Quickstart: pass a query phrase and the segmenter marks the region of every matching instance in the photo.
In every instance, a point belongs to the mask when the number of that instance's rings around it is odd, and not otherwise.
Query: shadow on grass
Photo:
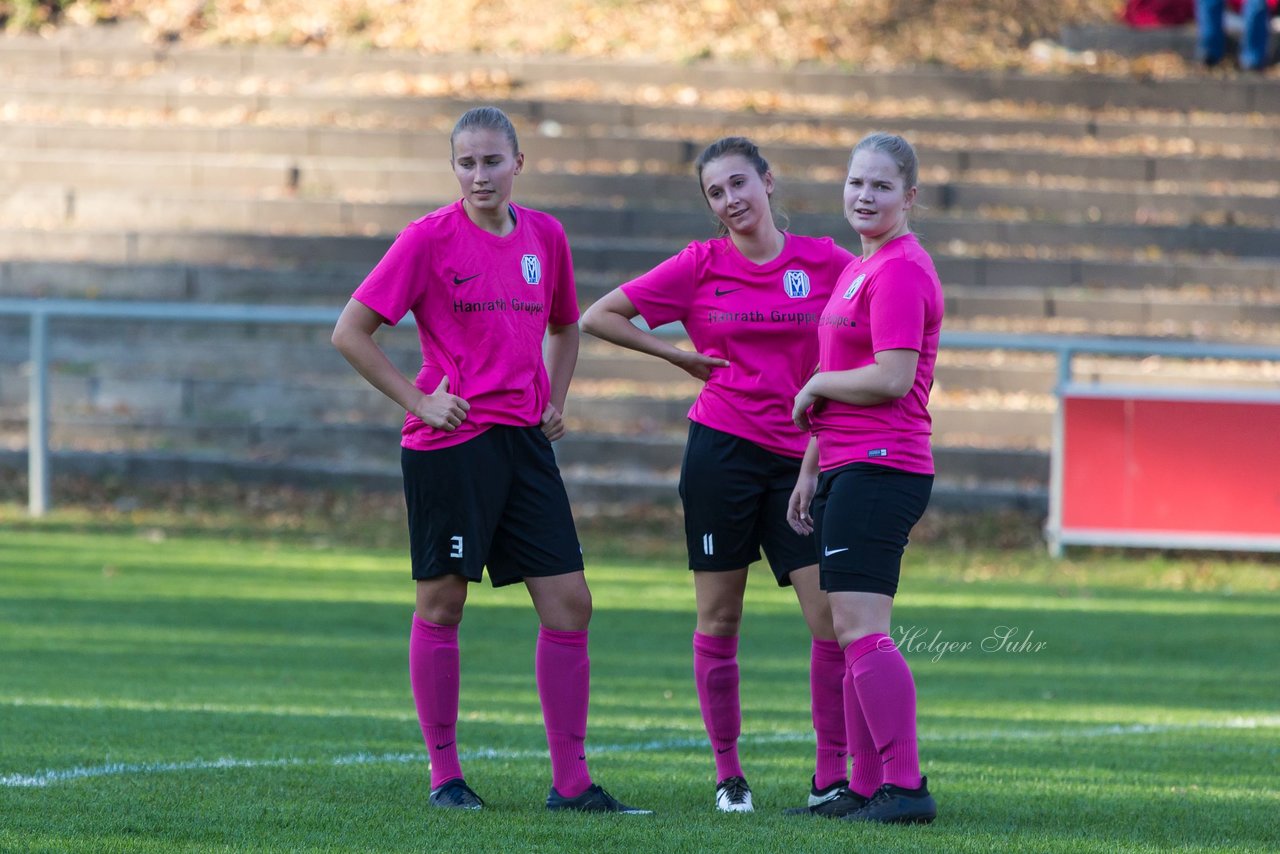
[[[160,689],[168,696],[223,698],[233,696],[341,702],[344,692],[402,695],[411,608],[407,605],[276,599],[149,599],[71,600],[45,597],[0,602],[1,635],[9,652],[0,668],[6,694],[141,695]],[[1271,639],[1274,619],[1266,616],[1168,615],[1114,611],[1095,613],[1027,610],[902,608],[896,634],[924,626],[926,633],[902,645],[917,677],[923,712],[934,699],[953,704],[1044,707],[1056,704],[1221,711],[1269,708],[1277,655]],[[672,691],[688,701],[691,690],[690,615],[610,607],[598,609],[592,628],[593,676],[602,707],[616,689],[637,717],[671,712],[662,692]],[[797,613],[749,613],[744,623],[741,656],[744,703],[777,726],[792,727],[807,702],[808,637]],[[462,625],[464,684],[474,697],[510,698],[512,676],[531,676],[537,622],[530,606],[484,604],[479,590]],[[1003,627],[1018,627],[1021,640],[1045,644],[1042,649],[988,651],[983,647]],[[947,643],[968,643],[969,647],[939,655],[938,632]]]
[[[931,584],[955,604],[899,604],[894,636],[925,630],[905,646],[919,689],[922,755],[943,804],[945,822],[909,838],[874,828],[856,837],[857,846],[896,848],[904,837],[936,850],[1204,847],[1266,847],[1261,813],[1277,805],[1264,791],[1276,757],[1269,730],[1176,729],[1125,732],[1122,725],[1262,714],[1273,708],[1275,601],[1263,595],[1225,596],[1110,588],[1088,599],[1049,583]],[[0,774],[113,761],[161,761],[226,756],[334,758],[360,752],[396,754],[422,750],[405,671],[412,591],[401,559],[185,544],[60,537],[6,550],[0,559],[19,561],[0,583],[0,726],[6,746]],[[279,846],[413,847],[429,827],[441,843],[471,839],[477,825],[404,813],[403,788],[422,786],[424,764],[339,767],[327,765],[77,781],[38,792],[0,792],[14,825],[64,840],[92,848],[96,841],[143,838],[232,845],[252,837]],[[679,850],[704,850],[734,838],[748,848],[762,827],[778,850],[827,850],[841,829],[785,824],[774,815],[759,815],[739,833],[706,817],[711,769],[691,677],[692,608],[686,572],[605,568],[590,577],[598,604],[592,630],[593,694],[590,744],[601,747],[592,767],[630,797],[660,805],[674,816],[655,825],[665,834],[692,827]],[[519,821],[483,818],[502,839],[556,840],[557,848],[652,849],[655,836],[596,824],[557,822],[538,811],[545,788],[545,742],[532,675],[537,620],[522,590],[489,590],[475,587],[462,628],[463,682],[460,744],[499,750],[493,758],[471,760],[499,803],[518,804]],[[802,796],[812,757],[807,680],[809,640],[791,595],[753,579],[741,639],[744,757],[759,769],[762,804]],[[998,651],[980,645],[1002,625],[1021,631]],[[938,632],[941,642],[971,643],[940,655],[928,646]],[[1024,639],[1047,644],[1041,648],[1007,649]],[[373,838],[346,828],[375,827]]]

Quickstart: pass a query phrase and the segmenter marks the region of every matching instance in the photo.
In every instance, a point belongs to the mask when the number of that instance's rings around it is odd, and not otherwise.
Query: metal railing
[[[0,299],[0,316],[27,316],[30,324],[29,406],[28,413],[28,509],[31,516],[44,516],[50,508],[49,426],[49,328],[51,320],[58,318],[172,321],[208,323],[243,323],[273,325],[334,325],[340,310],[305,306],[139,302],[107,302],[53,299]]]
[[[277,325],[332,326],[336,321],[340,309],[308,306],[160,302],[94,301],[54,299],[0,299],[0,316],[26,316],[30,323],[30,360],[28,424],[29,514],[43,516],[50,508],[49,467],[49,326],[57,318],[169,321]],[[942,348],[1052,353],[1057,355],[1057,390],[1067,387],[1072,381],[1072,359],[1079,354],[1144,357],[1157,356],[1187,359],[1220,359],[1258,361],[1280,361],[1280,348],[1153,339],[943,332]],[[679,334],[678,324],[662,328]],[[1258,399],[1263,393],[1250,391],[1250,399]]]

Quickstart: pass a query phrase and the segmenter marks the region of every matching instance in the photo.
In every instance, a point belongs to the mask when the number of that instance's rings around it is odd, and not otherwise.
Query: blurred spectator
[[[1242,30],[1239,36],[1240,46],[1239,61],[1241,69],[1257,71],[1262,69],[1267,61],[1271,11],[1267,0],[1243,0],[1238,6],[1242,19]],[[1225,20],[1227,3],[1223,0],[1196,0],[1196,16],[1199,30],[1197,56],[1207,66],[1213,66],[1219,63],[1224,56],[1226,31]]]
[[[1195,19],[1195,0],[1127,0],[1122,16],[1125,23],[1135,28],[1156,28],[1186,25]]]

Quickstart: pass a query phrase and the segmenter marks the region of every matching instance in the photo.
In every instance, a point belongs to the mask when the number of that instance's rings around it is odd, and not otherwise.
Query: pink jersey
[[[416,321],[424,361],[414,384],[428,394],[436,390],[443,375],[449,376],[449,392],[467,400],[471,407],[463,424],[451,433],[433,428],[407,412],[402,431],[402,446],[417,450],[432,450],[462,443],[494,425],[535,426],[550,399],[550,384],[541,351],[548,324],[575,324],[579,316],[570,252],[562,226],[548,214],[512,205],[516,215],[515,230],[500,238],[472,224],[459,200],[408,225],[352,296],[392,324],[411,311]]]
[[[934,264],[910,232],[887,243],[868,259],[856,259],[843,271],[821,317],[818,334],[820,371],[842,371],[873,364],[878,351],[906,348],[920,353],[913,387],[904,398],[865,407],[822,398],[815,406],[810,420],[818,441],[820,467],[824,472],[855,461],[870,462],[914,473],[933,474],[934,468],[930,444],[931,420],[927,407],[933,377],[944,310],[943,292]]]
[[[814,370],[817,360],[816,323],[840,271],[854,257],[829,239],[787,234],[784,250],[777,258],[760,266],[744,258],[728,236],[694,244],[621,288],[651,328],[681,320],[697,352],[729,361],[729,367],[714,369],[687,415],[691,420],[755,443],[772,452],[795,458],[802,458],[808,438],[792,423],[791,408],[795,395]]]

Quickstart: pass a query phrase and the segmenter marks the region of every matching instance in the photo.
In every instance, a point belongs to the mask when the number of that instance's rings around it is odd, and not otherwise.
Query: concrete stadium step
[[[279,341],[256,329],[242,331],[167,325],[160,333],[134,324],[104,328],[64,321],[52,329],[50,396],[54,420],[91,414],[127,420],[177,416],[219,423],[398,423],[402,412],[355,375],[327,342],[328,329]],[[669,364],[587,338],[582,349],[567,415],[580,426],[630,435],[678,430],[700,384]],[[937,364],[935,404],[999,419],[1008,410],[1051,410],[1058,368],[1055,355],[945,348]],[[1272,391],[1280,384],[1280,364],[1237,360],[1145,359],[1077,356],[1073,364],[1076,379],[1129,387],[1207,387]],[[0,405],[22,407],[27,401],[25,330],[7,318],[0,326]],[[379,335],[390,358],[405,374],[414,374],[420,360],[412,330],[402,328]]]
[[[1280,290],[1217,292],[1197,287],[1175,292],[1118,292],[1087,288],[1007,289],[1013,293],[1003,294],[993,289],[948,288],[947,328],[953,331],[1006,332],[1028,334],[1118,336],[1134,338],[1239,341],[1266,345],[1280,342]]]
[[[1095,110],[1109,106],[1186,110],[1275,111],[1280,100],[1265,80],[1239,80],[1226,89],[1213,80],[1193,79],[1162,81],[1128,78],[1104,78],[1105,86],[1093,77],[931,69],[882,73],[803,67],[784,70],[704,63],[689,66],[638,61],[561,58],[503,58],[469,55],[423,55],[389,52],[320,52],[262,47],[193,48],[181,45],[149,46],[120,39],[109,47],[79,44],[70,39],[53,44],[34,38],[6,39],[0,50],[0,68],[12,74],[28,74],[51,78],[91,75],[101,77],[173,76],[183,78],[321,81],[398,73],[455,76],[503,81],[514,88],[531,88],[540,83],[580,80],[633,87],[638,80],[651,87],[686,85],[692,76],[706,88],[784,91],[813,95],[845,95],[854,91],[872,98],[928,98],[1081,104]]]
[[[558,462],[566,469],[578,466],[596,468],[628,466],[669,477],[676,475],[680,468],[685,442],[684,435],[656,437],[621,437],[609,434],[569,433],[555,446]],[[989,480],[1047,486],[1049,474],[1048,456],[1041,451],[1030,450],[957,447],[941,445],[935,448],[935,459],[939,476],[955,480],[967,480],[986,476]]]
[[[1280,382],[1280,363],[1233,360],[1105,357],[1082,354],[1073,358],[1073,376],[1079,381],[1127,386],[1190,386],[1274,390]],[[1004,394],[1052,394],[1058,382],[1058,356],[1048,353],[942,348],[935,373],[935,387],[947,391],[993,391]],[[589,393],[607,397],[611,385],[618,390],[663,386],[684,390],[689,398],[698,390],[686,373],[660,359],[639,354],[587,337],[583,342],[573,393],[575,399]]]
[[[152,449],[198,454],[215,453],[256,460],[320,459],[363,465],[391,458],[399,444],[399,418],[388,412],[379,421],[326,421],[299,416],[289,421],[250,420],[232,412],[215,419],[206,412],[185,413],[167,408],[147,412],[79,407],[71,412],[55,411],[49,430],[51,447],[63,450],[79,449],[103,453]],[[574,402],[571,411],[585,414],[565,419],[572,436],[597,435],[597,446],[613,449],[610,457],[596,457],[584,451],[568,458],[598,466],[646,471],[678,468],[679,449],[687,431],[686,407],[668,406],[665,411],[627,420],[628,433],[617,430],[618,418],[637,409],[624,403],[583,400]],[[936,447],[982,448],[990,452],[1047,452],[1051,412],[1013,410],[994,414],[961,407],[938,406],[934,416]],[[0,446],[23,447],[26,436],[26,417],[20,406],[0,405]],[[590,417],[607,409],[608,419]],[[574,441],[566,441],[565,448],[574,447]]]
[[[1280,389],[1280,366],[1273,362],[1217,360],[1182,360],[1154,357],[1138,359],[1120,359],[1080,355],[1073,359],[1072,377],[1076,382],[1097,384],[1101,387],[1148,388],[1153,390],[1174,388],[1224,392],[1250,391],[1268,394]],[[1002,351],[961,351],[953,349],[940,354],[935,386],[938,392],[974,407],[989,405],[993,408],[1046,400],[1041,396],[1053,395],[1058,383],[1056,356],[1038,353],[1013,353]]]
[[[1105,260],[1130,262],[1143,259],[1215,267],[1201,262],[1222,257],[1280,259],[1280,228],[1170,226],[1100,223],[1060,223],[1044,221],[976,221],[964,215],[944,214],[918,218],[915,229],[930,248],[940,254],[1001,255],[1044,261]],[[376,263],[396,231],[376,235],[344,234],[301,235],[213,231],[52,229],[0,228],[0,259],[88,260],[113,263],[181,261],[216,264],[231,259],[243,264],[296,263]],[[707,214],[695,210],[643,211],[578,206],[544,208],[563,222],[573,247],[576,269],[624,272],[648,269],[682,248],[691,237],[709,234]],[[795,213],[790,224],[795,233],[836,235],[839,242],[848,244],[851,231],[840,215]],[[1055,281],[1053,272],[1040,263],[1028,266],[1028,276],[1015,284],[1034,282],[1074,284],[1082,280]],[[1148,283],[1181,285],[1206,282],[1183,279]],[[602,233],[645,237],[591,238]],[[1274,268],[1259,278],[1274,279]],[[962,274],[952,280],[970,284]]]
[[[757,136],[771,158],[797,233],[829,233],[852,245],[836,191],[850,144],[867,129],[904,131],[919,143],[925,174],[918,225],[948,288],[948,329],[1140,335],[1280,343],[1280,93],[1262,81],[1126,81],[926,71],[893,75],[456,57],[318,55],[272,50],[105,50],[0,39],[0,296],[60,296],[341,305],[404,224],[457,194],[443,154],[453,119],[479,99],[503,105],[516,121],[532,166],[521,179],[521,198],[562,218],[571,237],[583,303],[713,231],[688,167],[705,140],[729,131]],[[114,325],[58,320],[54,327],[53,434],[62,458],[146,470],[167,458],[185,471],[333,472],[396,483],[397,408],[365,385],[327,344],[328,329]],[[933,403],[939,475],[934,504],[1043,507],[1057,361],[1050,355],[955,349],[941,354]],[[585,338],[567,418],[574,432],[557,449],[575,500],[611,503],[675,502],[674,480],[695,382],[667,364]],[[1075,376],[1106,383],[1234,386],[1273,389],[1280,381],[1274,364],[1077,357]],[[25,440],[27,334],[22,318],[0,318],[0,444],[18,448]],[[382,337],[395,363],[410,374],[420,360],[413,329],[404,324]]]
[[[59,449],[50,454],[54,477],[114,477],[130,482],[226,482],[314,487],[341,484],[342,488],[398,492],[402,487],[398,464],[345,463],[339,460],[254,460],[214,453],[198,454],[137,449],[104,453]],[[675,475],[669,473],[576,465],[561,468],[566,487],[576,514],[591,515],[602,510],[640,506],[678,508]],[[935,510],[966,512],[1016,510],[1043,514],[1047,507],[1047,489],[1030,482],[996,482],[949,477],[939,473],[929,507]],[[0,447],[0,468],[20,471],[25,464],[25,452]]]
[[[55,405],[48,430],[52,448],[109,451],[152,448],[205,453],[211,451],[257,459],[326,458],[351,462],[388,457],[399,444],[400,417],[385,409],[380,419],[345,421],[304,416],[331,414],[319,403],[309,412],[301,407],[287,419],[277,410],[254,409],[250,418],[240,411],[215,412],[212,406],[187,412],[172,401],[147,410],[112,406],[104,395],[100,407],[77,401],[69,407]],[[1022,408],[990,409],[987,403],[997,398],[993,394],[951,403],[944,394],[931,406],[936,446],[956,446],[1048,450],[1053,398],[1033,399],[1023,395],[1018,401]],[[625,447],[634,439],[646,443],[682,440],[687,431],[688,401],[635,398],[575,398],[564,421],[572,434],[608,434]],[[26,437],[26,418],[21,406],[0,405],[0,434],[9,436],[3,444],[20,448]],[[623,454],[608,462],[615,466],[630,460]],[[318,400],[323,390],[316,388],[313,399]]]
[[[104,322],[58,318],[49,324],[50,381],[53,406],[110,411],[204,411],[211,417],[251,415],[261,411],[289,419],[291,408],[307,405],[331,420],[335,413],[358,412],[391,405],[358,377],[328,341],[331,328],[237,326],[229,324]],[[26,401],[28,332],[24,318],[2,317],[0,323],[0,399],[16,402]],[[422,361],[411,324],[377,333],[389,358],[406,376],[415,374]]]
[[[29,229],[0,229],[0,295],[128,299],[341,304],[385,251],[392,237],[275,236],[244,233],[169,233],[156,240],[145,234]],[[1027,294],[1064,288],[1069,299],[1073,293],[1107,292],[1122,301],[1151,288],[1184,293],[1202,287],[1207,302],[1219,294],[1230,305],[1232,290],[1252,294],[1255,302],[1280,290],[1280,265],[1266,259],[1198,258],[1181,254],[1161,258],[1141,249],[1120,257],[1053,257],[1041,247],[991,247],[955,241],[939,243],[924,235],[948,293],[953,316],[1011,311],[1021,317],[1040,297]],[[580,298],[589,302],[684,246],[679,238],[621,250],[605,242],[575,241],[575,259]],[[1049,314],[1044,303],[1030,313]]]
[[[188,482],[233,480],[238,483],[264,483],[310,487],[340,484],[346,488],[398,491],[401,487],[399,467],[395,462],[318,458],[284,457],[268,453],[255,457],[210,451],[160,451],[142,448],[117,448],[106,451],[90,451],[61,448],[50,453],[53,476],[119,477],[132,482]],[[943,450],[934,453],[939,468],[930,505],[935,510],[970,512],[1014,509],[1042,513],[1047,507],[1047,487],[1032,479],[1002,480],[990,476],[992,471],[1019,467],[1048,469],[1048,455],[1036,452],[1005,452],[997,456],[984,452],[961,452],[965,458],[975,459],[984,474],[964,474],[965,459],[958,468]],[[607,465],[564,464],[561,468],[566,488],[576,513],[592,514],[602,505],[617,507],[679,507],[676,472]],[[0,447],[0,467],[19,470],[25,463],[25,452]],[[1012,455],[1023,453],[1027,464]]]
[[[305,305],[329,305],[337,311],[371,269],[363,263],[301,264],[290,266],[185,263],[179,260],[154,263],[118,264],[87,260],[0,260],[0,298],[49,298],[202,303],[206,302]]]
[[[458,195],[453,174],[351,159],[348,164],[274,161],[215,155],[203,160],[183,159],[149,162],[143,157],[116,159],[95,154],[95,163],[82,169],[83,154],[14,153],[0,169],[0,185],[11,188],[0,208],[0,225],[96,228],[109,224],[138,229],[172,228],[301,230],[338,232],[388,230]],[[1234,224],[1274,230],[1280,226],[1280,201],[1263,186],[1253,195],[1191,192],[1147,184],[1076,189],[1017,177],[980,183],[954,182],[922,185],[918,197],[921,221],[942,215],[1004,220],[1173,227]],[[543,173],[523,177],[519,199],[538,208],[576,204],[595,206],[615,200],[643,197],[647,208],[684,210],[710,222],[690,178],[662,175]],[[842,201],[835,181],[794,180],[779,188],[778,198],[790,212],[839,214]]]
[[[1025,509],[1043,512],[1047,503],[1049,464],[1047,452],[1025,450],[936,447],[934,451],[936,470],[935,493],[931,506],[940,509]],[[567,483],[580,485],[617,483],[619,488],[611,492],[616,503],[635,503],[628,493],[637,489],[646,502],[678,505],[678,471],[684,443],[682,438],[651,440],[642,444],[613,437],[586,435],[568,435],[557,447],[557,456]],[[643,468],[624,467],[638,458],[647,464]],[[627,461],[620,469],[619,460]]]
[[[214,455],[261,463],[314,460],[350,466],[369,466],[370,461],[398,460],[399,424],[351,424],[339,425],[315,423],[269,424],[219,423],[197,418],[183,419],[173,416],[142,421],[88,414],[76,417],[66,416],[53,421],[49,430],[50,447],[59,450],[75,450],[106,454],[134,451],[161,450],[195,456]],[[25,421],[0,413],[0,445],[16,449],[25,445]]]
[[[1052,395],[1035,395],[1023,392],[1008,396],[995,392],[949,394],[939,393],[931,401],[935,441],[940,444],[968,444],[970,437],[980,436],[988,446],[1046,449],[1049,445],[1053,400]],[[569,429],[579,432],[604,433],[621,436],[683,436],[691,397],[659,398],[644,396],[585,396],[578,392],[564,416]]]
[[[142,124],[136,123],[106,124],[102,121],[26,122],[0,116],[0,143],[14,149],[91,151],[119,153],[184,153],[188,155],[224,154],[287,155],[293,157],[348,157],[409,160],[438,166],[447,160],[449,130],[425,129],[343,127],[324,124],[270,126],[245,123],[225,125],[183,125],[179,119]],[[628,161],[689,166],[698,152],[697,142],[596,129],[592,132],[554,137],[536,133],[521,141],[530,158],[547,158],[557,162]]]
[[[1093,287],[1012,287],[955,285],[945,282],[948,330],[1195,339],[1266,343],[1280,339],[1280,288],[1232,289],[1199,286],[1170,289],[1117,290]],[[0,263],[0,297],[37,297],[316,305],[338,311],[367,271],[363,268],[279,269],[168,265],[114,265],[11,261]],[[237,371],[252,371],[253,363],[290,364],[281,347],[297,349],[305,343],[326,349],[328,328],[226,331],[225,327],[194,326],[182,333],[186,341],[200,340],[205,347],[243,339],[247,348],[243,359],[229,353],[219,357],[218,366],[235,365]],[[119,322],[107,327],[66,318],[57,322],[60,336],[74,338],[83,349],[100,340],[107,349],[96,355],[115,362],[111,349],[122,335],[138,341],[156,332],[153,325]],[[417,344],[409,323],[383,334],[384,345],[404,365],[413,367]],[[578,275],[579,304],[584,308],[620,283],[621,277],[589,273]],[[636,359],[618,348],[594,349],[589,336],[582,351],[621,369]],[[20,318],[0,319],[0,329],[8,330],[10,346],[0,348],[17,354],[25,346],[26,321]]]
[[[40,67],[38,51],[10,56],[8,78],[14,99],[38,100],[46,106],[71,102],[94,87],[105,94],[93,106],[96,110],[113,106],[112,91],[136,91],[133,104],[168,109],[178,106],[259,111],[277,109],[287,98],[349,112],[363,99],[365,111],[383,109],[390,103],[453,101],[446,110],[456,116],[460,101],[504,100],[513,116],[537,122],[549,118],[565,124],[639,124],[640,118],[674,106],[701,111],[704,125],[718,116],[749,113],[774,118],[796,114],[797,99],[812,112],[843,115],[873,114],[886,100],[954,120],[956,103],[996,105],[1003,112],[1028,115],[1071,115],[1086,120],[1069,135],[1103,134],[1108,122],[1129,133],[1136,118],[1147,124],[1190,129],[1211,127],[1213,116],[1280,113],[1280,99],[1266,81],[1236,81],[1228,88],[1213,80],[1155,81],[1108,79],[1104,86],[1089,78],[947,72],[854,73],[838,71],[773,71],[734,67],[660,65],[651,63],[592,63],[522,62],[514,72],[510,63],[485,57],[417,58],[397,73],[373,71],[385,55],[368,55],[369,70],[290,74],[286,51],[269,77],[231,64],[207,71],[164,69],[164,61],[117,62],[96,69],[93,62],[52,70]],[[730,92],[746,95],[731,109],[714,109],[714,103]],[[587,104],[591,118],[578,123],[581,111],[556,112],[562,104],[571,107]],[[376,94],[389,83],[400,90],[394,98]],[[325,56],[302,58],[320,68]],[[348,56],[335,59],[339,67],[352,61]],[[458,90],[459,96],[431,94]],[[1259,122],[1242,123],[1257,131]],[[1236,133],[1235,144],[1246,142]]]
[[[296,158],[328,158],[399,159],[439,167],[448,148],[448,131],[427,130],[343,128],[316,124],[301,127],[242,124],[226,126],[184,126],[171,119],[146,125],[93,122],[25,122],[0,120],[0,143],[15,151],[94,151],[106,155],[180,153],[193,159],[196,155],[275,155]],[[1000,138],[988,130],[968,139],[954,128],[942,139],[917,141],[917,150],[927,172],[956,180],[970,173],[1001,171],[1014,175],[1065,176],[1140,183],[1205,181],[1248,182],[1277,173],[1277,160],[1271,152],[1246,153],[1237,149],[1222,154],[1101,151],[1046,150],[1046,139]],[[707,133],[694,137],[595,126],[560,130],[560,136],[548,136],[534,128],[522,138],[522,146],[534,163],[614,163],[629,169],[663,167],[683,175],[690,174],[692,161],[706,141]],[[842,169],[853,135],[838,144],[797,144],[774,140],[765,149],[776,174],[788,181],[816,169]]]
[[[1016,104],[1001,111],[1015,115],[967,116],[963,113],[873,116],[846,109],[838,112],[768,111],[700,106],[626,104],[613,100],[561,100],[553,98],[514,98],[498,96],[482,98],[507,112],[528,135],[534,130],[600,128],[611,134],[637,132],[647,127],[668,126],[712,139],[728,130],[768,139],[816,131],[848,133],[850,140],[870,130],[883,129],[908,135],[973,139],[977,150],[1000,146],[999,141],[1022,137],[1029,148],[1037,139],[1061,145],[1083,141],[1151,146],[1175,141],[1181,145],[1243,148],[1265,157],[1280,141],[1280,120],[1246,113],[1234,116],[1225,104],[1215,113],[1189,115],[1184,108],[1136,116],[1129,112],[1095,115],[1083,109],[1076,114],[1019,116]],[[410,127],[445,131],[459,115],[476,103],[476,97],[355,95],[201,93],[154,85],[112,86],[96,81],[0,81],[0,104],[8,115],[26,115],[39,122],[78,120],[108,116],[155,123],[167,117],[188,124],[302,124]],[[1280,106],[1266,104],[1262,115],[1273,117],[1280,113]]]
[[[157,451],[197,458],[215,456],[243,462],[304,464],[309,461],[367,471],[395,465],[399,440],[398,423],[372,423],[210,424],[199,418],[154,417],[150,419],[111,417],[91,413],[60,419],[51,430],[51,440],[58,453],[77,452],[113,455]],[[682,421],[669,432],[626,435],[571,431],[555,449],[567,477],[590,470],[630,483],[640,479],[667,484],[673,494],[688,422]],[[934,447],[939,477],[950,481],[995,483],[1045,488],[1048,475],[1048,460],[1044,448],[953,447],[940,442]],[[0,408],[0,446],[21,447],[24,422]]]
[[[65,169],[94,168],[83,160],[84,150],[130,163],[134,160],[156,161],[156,157],[180,157],[184,163],[219,164],[219,157],[259,157],[272,166],[285,156],[292,163],[332,163],[337,170],[368,162],[447,174],[448,132],[395,129],[355,129],[313,124],[302,127],[259,127],[248,123],[223,127],[185,127],[171,123],[112,125],[99,123],[25,123],[0,121],[0,140],[17,156],[25,154],[40,166],[42,157],[63,157]],[[1080,150],[1050,138],[1001,137],[988,131],[970,139],[954,129],[948,134],[915,142],[926,173],[957,179],[969,174],[1056,175],[1073,178],[1140,183],[1219,182],[1257,182],[1275,174],[1276,156],[1272,151],[1250,152],[1235,146],[1213,155],[1201,152]],[[615,164],[617,173],[666,171],[687,176],[704,140],[681,134],[679,128],[650,128],[647,134],[622,129],[591,127],[552,136],[534,132],[520,144],[535,165],[577,164],[577,172],[588,172],[588,165]],[[855,136],[824,142],[767,142],[767,155],[781,177],[802,177],[813,170],[842,173]]]
[[[1214,258],[1157,262],[981,257],[949,253],[946,247],[930,246],[948,297],[949,318],[989,315],[1052,317],[1096,301],[1126,306],[1128,315],[1149,304],[1148,319],[1185,317],[1189,313],[1208,311],[1211,319],[1228,320],[1216,308],[1240,312],[1240,319],[1247,320],[1254,305],[1266,309],[1280,293],[1280,266],[1271,262]],[[140,300],[341,305],[367,273],[373,261],[318,263],[278,258],[259,264],[226,262],[186,263],[181,260],[113,264],[96,260],[6,260],[0,257],[0,296]],[[587,304],[646,268],[595,271],[579,265],[576,276],[580,300]]]

